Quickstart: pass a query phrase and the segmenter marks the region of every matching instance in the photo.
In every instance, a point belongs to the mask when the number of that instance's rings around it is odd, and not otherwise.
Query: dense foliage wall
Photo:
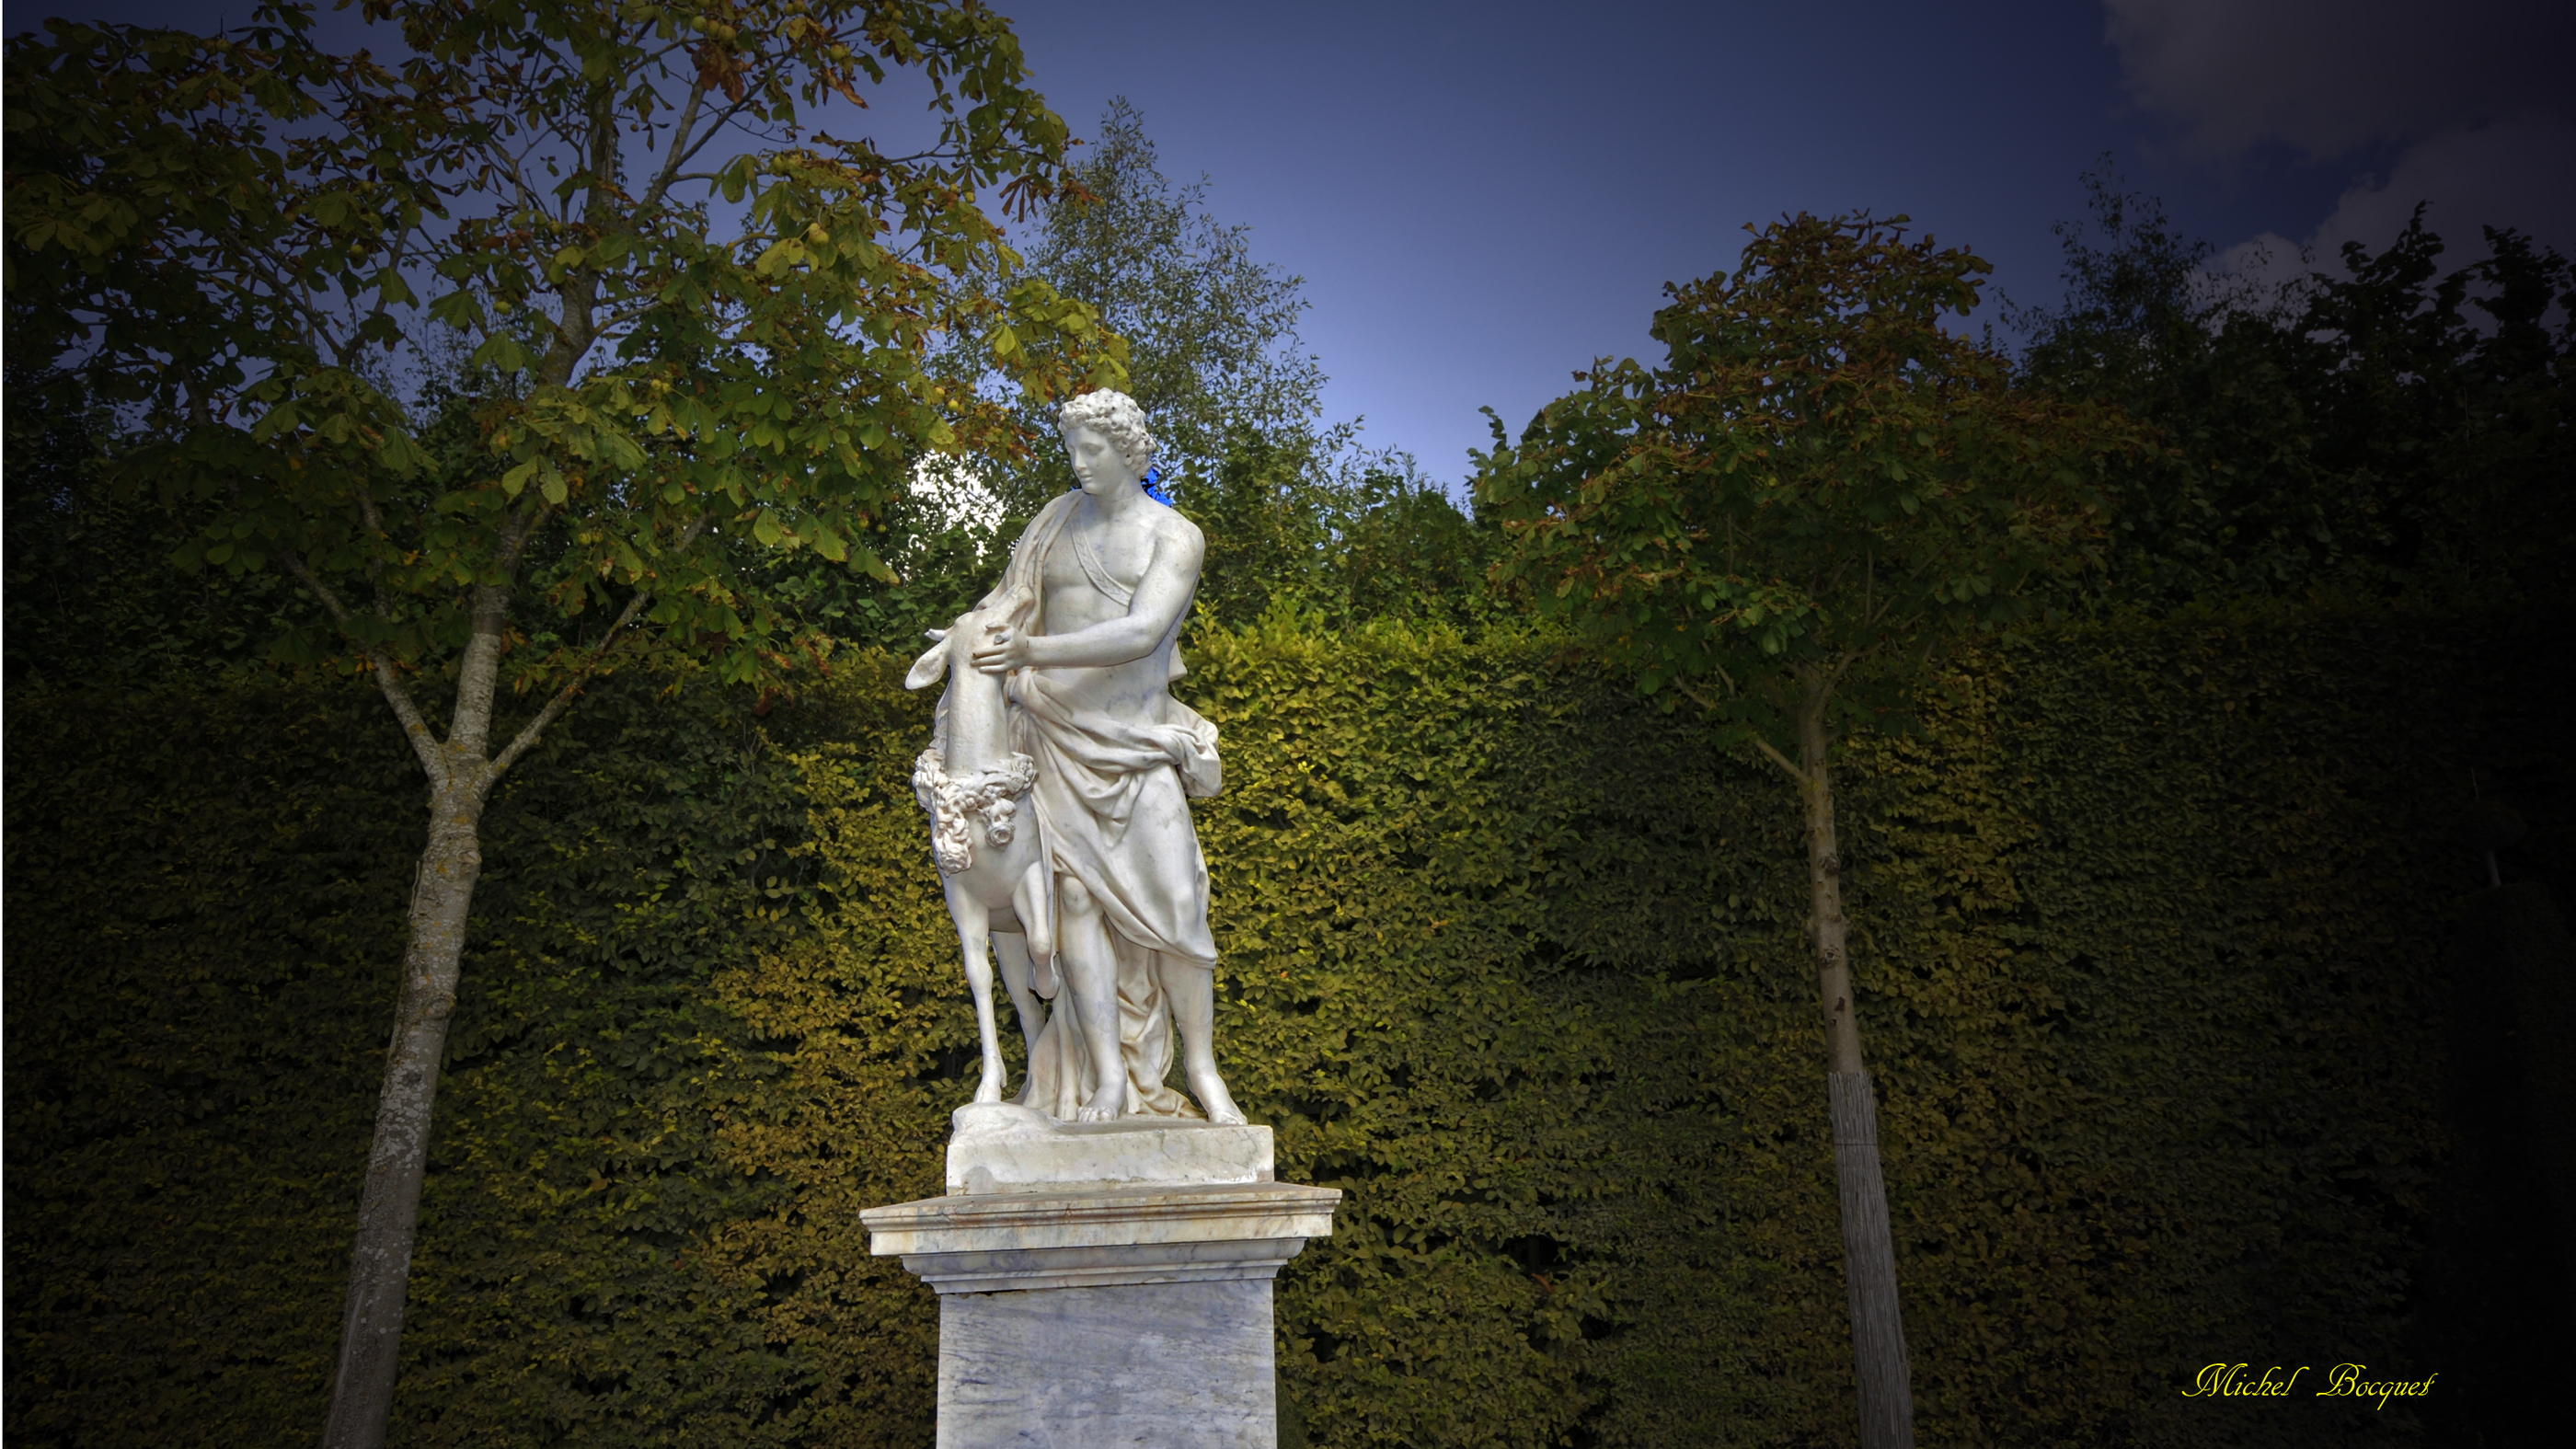
[[[1920,734],[1858,741],[1842,773],[1858,959],[1926,1443],[2406,1443],[2401,1409],[2181,1397],[2199,1365],[2241,1359],[2409,1367],[2408,1296],[2439,1164],[2443,919],[2478,879],[2438,833],[2469,779],[2546,763],[2566,640],[2382,618],[2184,620],[2063,632],[1965,660],[1929,701]],[[1203,639],[1180,690],[1224,729],[1228,792],[1199,806],[1223,950],[1220,1052],[1239,1100],[1278,1131],[1282,1175],[1346,1190],[1337,1230],[1281,1278],[1282,1387],[1316,1445],[1850,1443],[1849,1359],[1797,825],[1788,788],[1546,647],[1375,627],[1321,639],[1279,626]],[[900,1269],[867,1257],[860,1208],[936,1192],[944,1112],[970,1094],[973,1025],[907,782],[927,706],[870,656],[794,706],[633,682],[587,700],[495,805],[425,1207],[397,1444],[926,1444],[936,1307]],[[15,1443],[73,1445],[298,1444],[320,1423],[421,788],[372,697],[267,681],[122,692],[19,684],[7,698],[7,1430]]]

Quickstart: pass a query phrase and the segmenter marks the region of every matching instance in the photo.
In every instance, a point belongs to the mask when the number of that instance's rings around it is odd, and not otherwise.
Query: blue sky
[[[1038,86],[1083,135],[1118,94],[1136,104],[1173,180],[1207,176],[1213,213],[1250,226],[1256,255],[1306,279],[1305,345],[1323,361],[1330,417],[1365,416],[1367,441],[1411,449],[1432,477],[1456,481],[1488,434],[1477,408],[1492,405],[1515,429],[1595,355],[1651,351],[1645,329],[1663,286],[1732,264],[1746,223],[1797,210],[1893,212],[1996,263],[1996,285],[2017,300],[2046,302],[2057,293],[2058,248],[2049,225],[2080,212],[2079,175],[2107,151],[2133,186],[2161,196],[2182,228],[2224,249],[2268,237],[2275,257],[2352,238],[2383,246],[2419,198],[2464,260],[2483,221],[2513,224],[2576,252],[2576,106],[2565,60],[2576,53],[2576,7],[2500,0],[2128,0],[1955,4],[1412,3],[1259,5],[999,0],[1020,33]],[[93,0],[85,17],[206,25],[218,8]],[[8,0],[7,28],[24,30],[56,5]]]

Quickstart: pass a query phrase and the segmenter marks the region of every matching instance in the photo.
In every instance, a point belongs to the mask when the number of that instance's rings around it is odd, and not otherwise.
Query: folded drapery
[[[1208,923],[1209,877],[1188,811],[1187,796],[1215,796],[1223,787],[1216,726],[1176,700],[1166,700],[1161,724],[1139,724],[1071,703],[1044,669],[1016,670],[1008,682],[1013,747],[1036,761],[1036,782],[1028,797],[1048,871],[1038,909],[1053,920],[1062,878],[1076,879],[1102,908],[1117,958],[1122,1060],[1129,1079],[1129,1111],[1162,1116],[1201,1116],[1187,1097],[1165,1084],[1177,1048],[1162,980],[1165,970],[1212,970],[1217,954]],[[1013,629],[1043,634],[1042,568],[1080,495],[1068,493],[1051,502],[1025,532],[1000,583],[978,609],[997,612]],[[1087,1089],[1090,1066],[1067,995],[1059,993],[1031,1060],[1027,1105],[1070,1119]],[[1113,578],[1092,586],[1120,602]],[[1085,577],[1107,571],[1086,557]]]

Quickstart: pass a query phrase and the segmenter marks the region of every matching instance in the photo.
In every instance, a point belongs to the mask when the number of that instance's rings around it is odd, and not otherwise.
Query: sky
[[[2130,188],[2159,196],[2178,225],[2242,267],[2294,268],[2302,246],[2330,259],[2347,239],[2384,247],[2420,200],[2458,262],[2481,255],[2480,224],[2512,225],[2576,255],[2576,5],[2498,0],[2167,0],[1805,5],[1304,0],[1300,5],[1131,0],[995,0],[1015,22],[1037,86],[1083,136],[1115,96],[1135,104],[1174,182],[1206,178],[1212,214],[1250,227],[1255,256],[1305,279],[1304,347],[1322,361],[1327,419],[1364,418],[1367,443],[1411,450],[1430,477],[1456,483],[1491,436],[1478,408],[1492,406],[1514,431],[1596,356],[1654,355],[1646,330],[1664,288],[1732,265],[1748,224],[1799,211],[1901,213],[1946,244],[1965,244],[1995,263],[1994,289],[2020,303],[2054,300],[2061,255],[2051,225],[2082,213],[2081,175],[2107,153]],[[83,18],[203,26],[249,7],[85,0]],[[61,0],[6,0],[6,29],[27,30]]]

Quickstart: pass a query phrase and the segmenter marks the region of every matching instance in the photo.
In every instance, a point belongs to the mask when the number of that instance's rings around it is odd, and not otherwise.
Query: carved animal
[[[1031,1053],[1046,1019],[1040,1000],[1057,994],[1051,923],[1041,909],[1044,865],[1035,821],[1022,808],[1036,774],[1033,760],[1010,747],[1004,678],[974,668],[971,642],[1003,623],[1000,609],[963,614],[911,668],[905,685],[914,690],[945,679],[933,741],[915,761],[915,795],[930,818],[933,849],[976,1007],[982,1052],[982,1075],[975,1101],[1000,1102],[1007,1073],[999,1050],[992,991],[992,958],[997,955]]]

